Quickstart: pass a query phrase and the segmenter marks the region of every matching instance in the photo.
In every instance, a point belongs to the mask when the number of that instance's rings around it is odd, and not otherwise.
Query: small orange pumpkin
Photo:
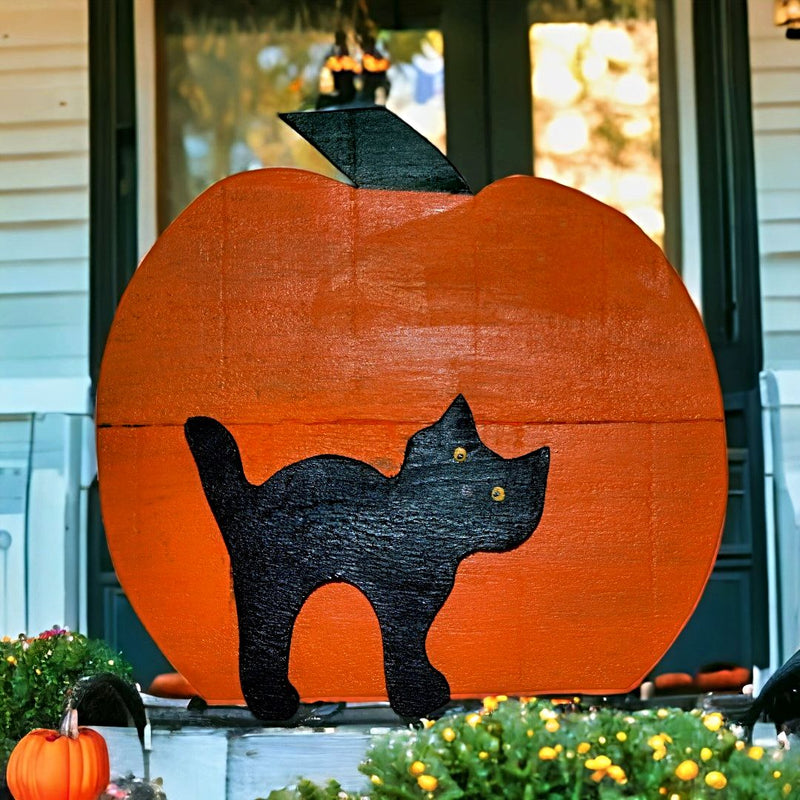
[[[29,733],[17,744],[9,759],[6,776],[8,787],[16,800],[96,800],[108,785],[110,776],[108,752],[104,738],[95,731],[78,725],[77,710],[71,708],[62,719],[60,730],[38,729]]]

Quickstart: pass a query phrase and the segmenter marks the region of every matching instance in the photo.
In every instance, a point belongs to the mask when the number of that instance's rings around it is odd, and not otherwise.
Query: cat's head
[[[416,493],[429,518],[432,536],[436,535],[433,529],[452,538],[454,531],[463,531],[463,547],[470,551],[506,551],[524,542],[538,525],[543,511],[550,456],[549,447],[544,447],[515,458],[506,459],[488,448],[480,439],[471,410],[465,398],[460,394],[437,422],[413,435],[409,441],[403,466],[399,477],[407,492]]]

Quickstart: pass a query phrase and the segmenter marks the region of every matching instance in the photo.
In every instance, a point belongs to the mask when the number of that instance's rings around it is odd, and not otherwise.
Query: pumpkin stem
[[[471,190],[463,177],[453,165],[433,144],[385,107],[342,108],[319,111],[282,113],[278,116],[311,144],[359,188],[376,189],[471,194]]]
[[[79,735],[78,728],[78,713],[76,709],[70,707],[63,716],[60,725],[60,734],[73,739],[77,739]]]

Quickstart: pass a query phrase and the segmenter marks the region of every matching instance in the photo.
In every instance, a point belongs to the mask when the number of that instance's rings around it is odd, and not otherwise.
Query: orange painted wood
[[[147,693],[158,697],[180,699],[196,697],[198,693],[191,685],[184,676],[177,672],[170,672],[156,675],[147,690]]]
[[[477,554],[461,564],[453,591],[427,637],[430,661],[447,676],[454,697],[489,693],[622,692],[636,685],[674,641],[702,593],[718,549],[727,495],[727,466],[721,398],[711,352],[699,317],[679,278],[644,234],[622,215],[570,189],[526,176],[503,179],[474,197],[355,189],[313,174],[276,168],[227,178],[198,198],[155,244],[125,293],[109,337],[98,390],[98,461],[103,514],[115,568],[132,605],[174,666],[211,703],[242,701],[238,682],[236,616],[227,553],[205,497],[181,427],[190,415],[215,416],[235,434],[249,480],[259,483],[289,463],[325,452],[367,461],[389,476],[399,470],[408,436],[436,420],[459,392],[468,399],[484,443],[507,458],[550,446],[550,473],[542,521],[528,543],[506,554]],[[305,700],[385,698],[378,624],[366,599],[350,586],[330,585],[311,596],[295,625],[290,676]]]

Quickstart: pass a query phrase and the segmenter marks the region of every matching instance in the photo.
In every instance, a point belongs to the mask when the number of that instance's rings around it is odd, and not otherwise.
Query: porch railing
[[[88,487],[95,475],[92,420],[88,415],[47,413],[0,415],[0,635],[14,636],[21,632],[36,633],[56,624],[86,630],[86,508]]]

